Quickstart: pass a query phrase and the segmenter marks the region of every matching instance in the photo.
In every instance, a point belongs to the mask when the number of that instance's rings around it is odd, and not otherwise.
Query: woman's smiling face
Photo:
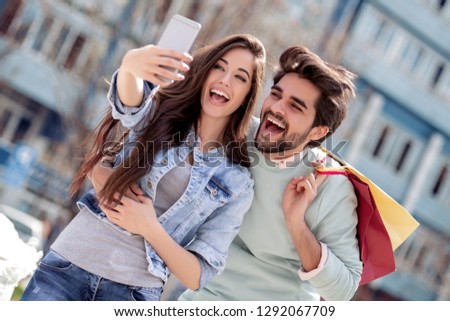
[[[255,58],[249,50],[241,48],[236,48],[230,50],[221,57],[210,71],[202,88],[201,98],[202,110],[202,117],[221,118],[225,119],[240,107],[248,94],[252,84],[253,73],[255,66]]]

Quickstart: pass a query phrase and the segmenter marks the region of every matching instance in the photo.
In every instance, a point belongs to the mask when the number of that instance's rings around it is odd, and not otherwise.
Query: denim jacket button
[[[164,165],[167,165],[168,163],[168,161],[165,157],[162,161],[163,166]]]
[[[183,201],[187,202],[188,200],[189,202],[189,198],[187,196],[183,196]]]
[[[148,180],[147,185],[147,186],[150,190],[152,188],[152,184],[150,180]]]

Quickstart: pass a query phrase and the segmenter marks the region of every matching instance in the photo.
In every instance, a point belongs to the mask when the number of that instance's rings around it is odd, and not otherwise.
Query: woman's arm
[[[113,208],[114,210],[105,209],[104,211],[109,220],[114,223],[132,233],[142,235],[162,259],[173,274],[187,287],[193,290],[199,289],[200,285],[201,267],[199,261],[195,255],[186,250],[171,238],[158,221],[151,198],[143,196],[138,196],[139,202],[127,197],[123,197],[120,204]]]
[[[232,241],[237,234],[243,218],[253,200],[253,183],[248,186],[235,198],[223,206],[215,210],[199,228],[194,241],[184,248],[174,241],[161,225],[158,220],[151,199],[139,195],[140,202],[136,202],[129,198],[124,197],[119,205],[112,210],[106,210],[105,213],[110,221],[132,233],[142,235],[152,247],[179,281],[192,290],[196,290],[204,286],[213,277],[224,269],[227,252]]]
[[[112,174],[115,170],[113,167],[106,166],[103,164],[103,160],[100,160],[92,169],[88,176],[89,180],[90,179],[95,191],[97,195],[102,190],[106,183],[108,179]],[[137,184],[138,183],[133,183],[126,192],[125,196],[130,198],[136,201],[139,201],[137,195],[143,195],[142,191]],[[107,209],[100,203],[100,208],[104,211]]]

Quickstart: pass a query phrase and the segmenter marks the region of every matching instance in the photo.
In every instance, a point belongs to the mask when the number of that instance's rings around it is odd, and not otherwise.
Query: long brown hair
[[[248,167],[249,161],[245,141],[248,128],[256,102],[257,97],[261,91],[264,75],[266,54],[263,44],[255,37],[248,34],[235,34],[227,37],[197,50],[193,55],[193,60],[190,65],[190,69],[185,75],[185,79],[158,91],[155,97],[156,101],[156,108],[153,116],[146,119],[146,124],[139,134],[137,142],[130,156],[126,161],[127,166],[120,165],[109,178],[99,196],[109,203],[119,201],[113,197],[117,191],[122,196],[129,186],[151,170],[155,155],[163,149],[168,147],[170,141],[170,147],[179,146],[183,143],[192,127],[196,128],[201,111],[201,90],[209,72],[223,55],[234,48],[241,48],[249,50],[255,56],[255,61],[251,86],[250,90],[241,106],[231,115],[224,129],[223,145],[226,155],[232,162]],[[71,194],[73,195],[80,190],[86,176],[101,159],[104,154],[105,144],[114,140],[121,135],[120,124],[109,112],[103,119],[95,131],[96,136],[91,150],[86,156],[71,185]]]

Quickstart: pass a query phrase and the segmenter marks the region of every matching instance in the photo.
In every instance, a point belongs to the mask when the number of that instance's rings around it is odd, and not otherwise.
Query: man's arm
[[[288,230],[300,259],[304,271],[308,272],[318,267],[322,256],[321,245],[306,223],[305,214],[307,210],[316,196],[318,187],[322,184],[326,177],[322,174],[316,179],[313,173],[304,178],[302,177],[296,177],[290,182],[285,191],[282,204],[283,211]]]
[[[304,271],[299,270],[299,276],[304,281],[308,281],[325,300],[350,300],[359,286],[362,270],[362,263],[360,259],[358,243],[356,235],[357,218],[356,209],[357,202],[351,183],[344,177],[329,177],[327,184],[322,185],[320,199],[316,200],[314,213],[310,213],[314,218],[314,222],[309,221],[309,226],[304,223],[305,214],[312,202],[311,197],[316,196],[318,185],[311,178],[304,182],[298,192],[296,188],[297,183],[295,178],[286,189],[283,201],[283,208],[290,233],[297,250]],[[290,199],[297,200],[296,207],[287,208]],[[289,192],[297,198],[288,196]],[[294,235],[294,233],[302,233],[305,235]],[[296,242],[305,242],[303,246]]]

